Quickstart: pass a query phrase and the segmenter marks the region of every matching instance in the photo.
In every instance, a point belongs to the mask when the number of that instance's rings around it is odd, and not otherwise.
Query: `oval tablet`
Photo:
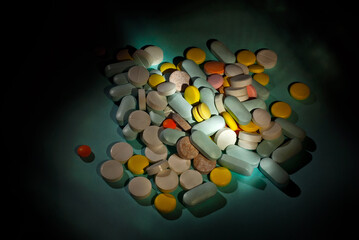
[[[276,162],[280,164],[280,163],[284,163],[284,162],[298,154],[302,149],[302,145],[300,140],[296,138],[292,138],[294,139],[291,139],[279,147],[275,150],[273,152],[271,156],[272,159]]]
[[[241,63],[247,66],[249,66],[255,63],[256,61],[256,55],[252,52],[248,50],[243,50],[239,52],[238,53],[236,57],[237,58],[237,62]]]
[[[176,85],[174,83],[168,82],[164,82],[157,85],[157,90],[158,94],[162,95],[163,96],[169,96],[175,93],[176,91]]]
[[[206,87],[204,87],[200,89],[200,102],[204,103],[209,108],[209,112],[207,116],[207,117],[202,116],[201,113],[202,115],[201,109],[200,111],[201,106],[198,106],[199,113],[204,119],[208,119],[208,115],[209,117],[212,115],[218,115],[218,113],[217,109],[215,105],[215,93],[210,89]]]
[[[303,100],[309,97],[310,93],[310,89],[309,88],[306,84],[297,82],[299,83],[297,83],[291,84],[290,87],[289,91],[291,96],[295,99],[298,100]]]
[[[290,138],[297,138],[301,141],[303,141],[306,136],[306,134],[304,130],[295,124],[291,122],[286,119],[282,118],[276,118],[275,121],[281,125],[283,134],[287,137]]]
[[[197,149],[206,157],[211,160],[216,160],[220,158],[222,154],[222,152],[220,148],[206,135],[201,131],[193,131],[190,137],[191,142],[195,147]]]
[[[261,142],[262,138],[262,136],[260,134],[251,132],[241,131],[240,131],[238,135],[238,138],[244,140],[254,142]]]
[[[254,110],[252,114],[252,119],[253,123],[262,128],[268,128],[271,122],[271,117],[269,113],[265,110],[258,108]]]
[[[145,67],[141,66],[134,66],[130,68],[128,72],[128,79],[130,83],[137,87],[141,87],[146,84],[149,78],[149,73],[147,69]]]
[[[269,83],[269,78],[268,74],[264,73],[256,73],[255,75],[254,73],[253,79],[255,80],[262,85],[265,86]]]
[[[237,65],[233,64],[229,64],[225,66],[225,75],[228,77],[232,77],[238,75],[243,74],[243,71],[241,67]]]
[[[183,137],[177,142],[176,147],[179,158],[180,157],[184,159],[192,159],[196,157],[199,153],[199,152],[195,146],[194,146],[190,140],[190,137],[186,136],[184,137]]]
[[[267,49],[263,49],[263,50],[258,51],[256,56],[257,60],[257,62],[261,65],[266,69],[268,69],[272,68],[276,66],[278,57],[276,53],[272,50]]]
[[[161,64],[159,69],[163,74],[167,72],[172,72],[176,70],[177,69],[175,65],[173,63],[167,62],[165,62]]]
[[[167,145],[171,146],[175,146],[180,138],[185,136],[185,132],[176,130],[176,129],[167,128],[163,130],[160,133],[159,137],[162,142]]]
[[[179,181],[178,175],[172,170],[171,169],[167,169],[163,171],[162,171],[156,175],[155,179],[155,183],[159,190],[166,193],[172,192],[177,188]]]
[[[238,123],[242,125],[244,125],[248,124],[251,120],[252,116],[250,113],[244,106],[236,97],[232,96],[227,96],[224,100],[224,105],[226,109],[231,115],[235,120]]]
[[[102,176],[106,181],[111,182],[115,182],[121,179],[123,175],[123,167],[121,163],[115,160],[107,160],[109,161],[105,161],[101,166],[100,171]]]
[[[197,171],[192,169],[189,169],[185,171],[180,175],[180,183],[181,187],[185,190],[189,190],[201,184],[202,184],[203,180],[201,173]]]
[[[279,147],[284,141],[284,136],[282,135],[276,139],[272,140],[264,140],[260,143],[259,143],[257,148],[256,151],[261,157],[269,157],[275,149]]]
[[[227,155],[237,158],[249,164],[254,168],[258,166],[260,159],[260,157],[256,152],[250,151],[238,146],[239,145],[230,145],[225,150]]]
[[[109,95],[110,95],[112,100],[116,102],[120,100],[125,96],[131,95],[133,91],[137,91],[137,88],[133,85],[131,83],[127,83],[129,84],[118,85],[114,87],[112,87],[109,91]]]
[[[150,180],[144,177],[138,176],[140,177],[135,177],[132,179],[130,181],[128,185],[128,189],[130,193],[134,198],[139,199],[143,199],[147,197],[151,194],[152,186]]]
[[[169,157],[168,162],[169,166],[175,173],[179,175],[190,168],[191,166],[191,161],[186,159],[180,158],[177,154],[173,154]]]
[[[222,116],[224,119],[227,125],[231,130],[236,131],[238,128],[238,126],[236,122],[231,115],[227,112],[223,112],[222,115]]]
[[[254,169],[252,165],[247,162],[240,159],[241,158],[231,156],[226,154],[222,154],[221,158],[218,160],[218,164],[229,169],[230,170],[235,172],[246,176],[250,176],[252,174],[253,170]]]
[[[214,41],[210,43],[210,50],[215,57],[220,61],[226,63],[234,63],[236,59],[236,58],[233,52],[226,46],[221,42],[217,40]]]
[[[256,90],[257,94],[257,98],[264,100],[264,101],[268,99],[270,94],[269,90],[261,84],[259,83],[254,79],[253,78],[252,84],[253,86]]]
[[[252,82],[252,77],[250,75],[246,75],[242,74],[243,75],[232,76],[234,77],[229,78],[230,86],[236,88],[242,88],[247,86],[251,84]]]
[[[133,154],[133,147],[129,144],[126,142],[117,142],[111,147],[110,154],[113,159],[118,161],[124,165]]]
[[[134,111],[130,114],[128,119],[128,123],[133,131],[140,132],[142,132],[146,127],[150,126],[151,122],[151,120],[149,114],[146,112],[141,110],[137,110],[135,111]]]
[[[184,91],[184,95],[183,95],[187,102],[191,104],[192,105],[199,102],[200,98],[200,93],[197,87],[193,86],[187,86]]]
[[[210,160],[208,159],[200,153],[193,159],[193,167],[197,170],[202,174],[207,174],[211,172],[216,166],[216,160]]]
[[[116,113],[116,119],[121,127],[128,123],[128,118],[131,112],[134,112],[132,111],[136,110],[137,104],[136,98],[134,96],[130,95],[123,97]]]
[[[193,135],[193,132],[197,130],[203,132],[205,135],[210,136],[211,136],[219,130],[225,127],[225,122],[222,116],[212,116],[211,118],[195,125],[192,127],[191,132]]]
[[[279,187],[283,187],[287,186],[290,180],[288,173],[278,164],[270,158],[263,158],[260,162],[259,166],[259,170],[273,183],[277,186]]]
[[[199,66],[199,65],[194,62],[193,60],[187,59],[183,61],[181,67],[182,65],[182,69],[189,75],[191,79],[199,78],[206,79],[206,75]]]
[[[197,64],[200,64],[204,62],[206,57],[206,56],[205,52],[202,49],[195,47],[194,48],[190,48],[186,53],[186,58],[192,60]]]
[[[172,107],[175,112],[179,114],[187,121],[192,119],[192,105],[187,102],[184,98],[181,93],[178,92],[174,94],[170,96],[169,96],[167,100],[169,105]]]
[[[127,141],[131,141],[136,139],[138,135],[138,132],[134,131],[130,126],[129,124],[126,124],[124,128],[123,127],[122,132],[124,136]]]
[[[253,73],[262,73],[264,71],[264,67],[260,65],[256,64],[251,64],[253,65],[248,66],[249,71]]]
[[[194,206],[205,201],[210,198],[217,194],[217,188],[215,184],[211,182],[207,182],[200,185],[199,185],[188,191],[183,195],[183,202],[188,206]]]

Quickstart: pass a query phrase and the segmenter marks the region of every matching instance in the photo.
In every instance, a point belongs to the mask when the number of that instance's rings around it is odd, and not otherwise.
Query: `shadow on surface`
[[[288,174],[292,174],[298,171],[308,164],[312,161],[312,155],[308,152],[306,150],[302,150],[301,152],[284,162],[280,164],[279,164]]]
[[[201,218],[206,216],[222,208],[226,205],[227,201],[217,190],[217,193],[212,197],[203,202],[191,207],[187,207],[187,208],[192,215],[198,218]]]

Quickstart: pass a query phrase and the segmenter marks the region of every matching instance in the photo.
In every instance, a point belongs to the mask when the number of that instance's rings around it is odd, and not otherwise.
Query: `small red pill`
[[[90,156],[91,152],[92,152],[90,147],[86,145],[82,145],[78,147],[77,150],[77,154],[81,157],[86,157]]]
[[[176,129],[177,126],[174,120],[170,119],[167,119],[163,121],[162,125],[165,129],[166,128]]]

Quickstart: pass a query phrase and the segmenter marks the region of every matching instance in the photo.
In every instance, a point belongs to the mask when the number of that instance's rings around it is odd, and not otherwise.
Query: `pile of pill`
[[[116,56],[117,62],[107,65],[104,71],[106,77],[113,81],[113,85],[109,91],[109,95],[118,105],[116,116],[118,123],[127,142],[118,142],[111,147],[111,159],[103,163],[100,171],[104,179],[109,182],[119,181],[122,177],[126,166],[133,175],[128,184],[128,190],[135,199],[143,199],[149,197],[154,188],[158,190],[154,202],[155,208],[162,214],[170,213],[175,209],[178,200],[172,193],[179,185],[185,192],[181,201],[186,206],[194,206],[209,199],[217,193],[217,188],[227,186],[231,181],[233,172],[247,176],[251,175],[256,167],[272,182],[280,188],[287,186],[290,180],[289,174],[279,165],[298,154],[302,149],[302,142],[306,135],[305,131],[290,121],[291,107],[287,103],[279,101],[271,105],[268,111],[266,101],[271,94],[265,86],[269,83],[269,75],[264,71],[277,65],[277,55],[273,50],[261,49],[255,52],[242,50],[235,54],[219,40],[213,40],[208,45],[210,51],[217,60],[206,60],[206,52],[196,47],[188,49],[179,63],[163,62],[164,53],[161,47],[150,45],[132,52],[127,49],[120,50]],[[293,83],[289,90],[292,97],[298,100],[307,99],[310,93],[308,86],[302,83]],[[134,153],[133,147],[128,143],[139,138],[146,147],[143,155]],[[172,146],[177,151],[169,156],[168,146]],[[204,182],[203,175],[208,175],[208,180]]]

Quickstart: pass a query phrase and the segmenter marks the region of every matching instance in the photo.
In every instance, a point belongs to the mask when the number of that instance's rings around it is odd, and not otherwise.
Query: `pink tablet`
[[[255,88],[251,85],[247,85],[247,87],[246,85],[247,89],[248,97],[250,98],[257,98],[257,93]]]
[[[218,74],[213,74],[209,76],[208,77],[207,79],[208,83],[209,83],[216,89],[220,88],[223,84],[223,80],[224,81],[222,76]]]

